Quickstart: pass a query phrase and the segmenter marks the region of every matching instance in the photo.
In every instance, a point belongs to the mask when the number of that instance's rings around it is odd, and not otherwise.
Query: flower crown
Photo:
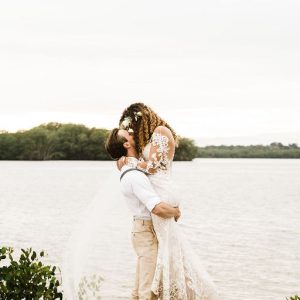
[[[120,126],[120,129],[124,129],[125,130],[129,128],[132,123],[132,119],[129,115],[128,117],[125,117]],[[134,112],[134,117],[135,121],[137,121],[139,117],[140,117],[142,116],[142,112],[138,111],[140,112]]]

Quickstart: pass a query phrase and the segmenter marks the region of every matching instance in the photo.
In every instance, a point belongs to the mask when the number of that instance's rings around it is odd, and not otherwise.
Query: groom
[[[151,219],[151,213],[155,214],[163,218],[174,218],[177,220],[180,216],[180,212],[179,208],[175,208],[163,202],[154,190],[147,176],[141,171],[135,168],[138,162],[138,155],[135,148],[135,142],[132,134],[125,130],[116,128],[111,131],[106,143],[105,148],[113,159],[120,159],[123,155],[126,159],[126,163],[120,168],[119,164],[118,167],[121,172],[121,190],[129,208],[133,216],[132,243],[137,256],[137,262],[135,286],[132,292],[132,300],[145,300],[158,299],[151,291],[151,286],[155,270],[157,257],[157,249],[158,243]]]

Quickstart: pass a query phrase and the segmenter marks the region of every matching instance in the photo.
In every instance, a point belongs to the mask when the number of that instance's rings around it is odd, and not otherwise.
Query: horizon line
[[[260,137],[268,135],[273,135],[280,134],[295,133],[300,135],[300,131],[291,132],[290,130],[285,132],[260,133],[253,135],[242,136],[241,135],[235,136],[225,136],[205,137],[201,138],[199,137],[194,137],[182,136],[182,138],[187,138],[192,139],[197,147],[216,146],[252,146],[263,145],[267,146],[273,143],[279,143],[283,145],[283,146],[287,146],[291,144],[295,144],[298,145],[299,141],[286,142],[275,140],[271,142],[256,142],[256,144],[252,142],[245,145],[246,144],[231,143],[230,145],[223,143],[217,142],[218,145],[213,144],[201,145],[199,139],[208,142],[208,140],[218,140],[243,139],[248,139]],[[80,125],[84,126],[89,129],[96,128],[94,129],[112,130],[104,127],[90,126],[84,123],[78,122],[80,123],[69,122],[65,122],[52,121],[48,122],[44,122],[26,129],[19,129],[12,131],[0,128],[0,134],[8,133],[9,134],[15,134],[15,133],[28,131],[43,125],[54,124],[60,124],[65,125],[67,124]],[[297,140],[297,138],[294,139]]]

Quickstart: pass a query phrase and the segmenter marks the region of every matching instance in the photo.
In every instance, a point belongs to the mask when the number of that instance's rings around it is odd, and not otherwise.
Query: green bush
[[[297,295],[293,296],[289,298],[285,298],[288,300],[300,300],[300,297]]]
[[[174,161],[189,161],[197,157],[198,148],[193,140],[188,138],[180,138],[179,143],[179,147],[177,148],[175,152]]]
[[[57,290],[60,288],[60,284],[55,275],[56,266],[44,265],[39,259],[44,256],[44,251],[41,251],[39,255],[30,248],[26,250],[21,249],[22,253],[19,258],[18,261],[13,258],[12,254],[14,250],[12,247],[2,247],[0,250],[0,300],[23,299],[29,300],[34,299],[36,300],[41,299],[62,299],[63,295]]]

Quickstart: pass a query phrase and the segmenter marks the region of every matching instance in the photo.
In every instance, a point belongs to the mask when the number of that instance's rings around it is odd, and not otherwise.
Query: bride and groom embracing
[[[172,162],[174,157],[177,138],[175,131],[148,106],[142,103],[134,103],[124,110],[119,123],[119,127],[112,130],[106,142],[106,149],[113,159],[117,160],[117,166],[121,173],[120,180],[122,193],[133,216],[132,243],[137,256],[137,261],[135,285],[130,299],[148,300],[152,299],[173,300],[212,300],[219,299],[214,283],[199,261],[192,248],[185,239],[177,222],[180,215],[178,196],[174,192],[174,187],[171,177]]]

